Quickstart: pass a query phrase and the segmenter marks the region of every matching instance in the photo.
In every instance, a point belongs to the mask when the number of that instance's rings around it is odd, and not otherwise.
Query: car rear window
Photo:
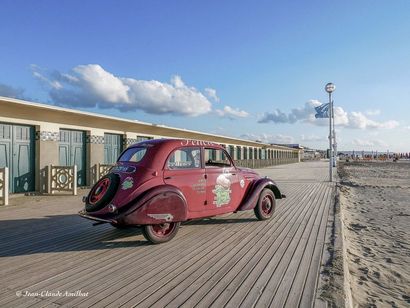
[[[136,163],[140,162],[145,155],[147,151],[147,148],[145,147],[133,147],[128,149],[119,157],[118,161],[121,162],[131,162]]]

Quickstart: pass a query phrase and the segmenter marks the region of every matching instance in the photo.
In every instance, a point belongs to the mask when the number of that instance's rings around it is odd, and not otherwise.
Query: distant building
[[[302,156],[302,160],[312,160],[324,158],[326,155],[326,151],[314,149],[309,148],[305,147],[304,150],[304,152]]]
[[[12,193],[40,191],[41,175],[44,169],[50,166],[77,166],[77,186],[90,186],[93,182],[93,174],[96,164],[113,164],[123,149],[130,145],[144,140],[156,138],[173,138],[209,141],[223,145],[238,165],[255,168],[270,165],[297,162],[302,158],[300,148],[289,147],[285,145],[274,145],[242,139],[159,125],[87,112],[80,111],[4,97],[0,97],[0,169],[7,166],[9,170],[9,188]]]

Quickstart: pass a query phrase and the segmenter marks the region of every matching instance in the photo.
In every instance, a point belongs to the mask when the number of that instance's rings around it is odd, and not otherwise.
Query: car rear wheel
[[[177,233],[180,226],[180,222],[171,222],[169,223],[158,224],[152,225],[147,225],[143,226],[142,231],[143,234],[146,239],[152,243],[155,244],[163,243],[171,240]]]
[[[115,174],[111,173],[103,177],[94,185],[89,194],[87,198],[86,207],[86,212],[94,212],[99,210],[108,205],[113,198],[118,188],[120,180],[119,176]]]
[[[275,210],[276,204],[275,196],[271,190],[267,188],[263,189],[259,197],[258,203],[254,209],[254,210],[256,217],[260,220],[266,220],[270,218],[273,214]]]

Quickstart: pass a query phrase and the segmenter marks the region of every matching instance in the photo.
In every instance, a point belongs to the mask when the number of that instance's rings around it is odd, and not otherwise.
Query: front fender
[[[254,209],[258,201],[260,194],[265,187],[271,189],[274,194],[276,199],[280,199],[285,198],[285,195],[281,194],[280,190],[274,181],[268,178],[262,178],[255,180],[252,184],[245,197],[238,208],[238,211],[242,211]]]
[[[168,185],[160,185],[148,191],[129,208],[117,218],[118,224],[135,225],[158,224],[168,222],[178,222],[187,220],[187,202],[182,192],[174,186]]]

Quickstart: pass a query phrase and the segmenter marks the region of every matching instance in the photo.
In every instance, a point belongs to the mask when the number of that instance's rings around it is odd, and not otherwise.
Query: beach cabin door
[[[59,161],[60,165],[65,166],[77,166],[77,186],[86,186],[86,148],[85,141],[86,135],[84,131],[61,129],[60,131],[59,154]]]
[[[114,164],[117,160],[122,151],[122,135],[116,134],[111,134],[105,133],[104,136],[104,163],[107,164]]]
[[[34,191],[35,187],[34,172],[34,127],[23,125],[15,125],[0,123],[0,167],[9,167],[9,189],[11,193],[18,193]]]

